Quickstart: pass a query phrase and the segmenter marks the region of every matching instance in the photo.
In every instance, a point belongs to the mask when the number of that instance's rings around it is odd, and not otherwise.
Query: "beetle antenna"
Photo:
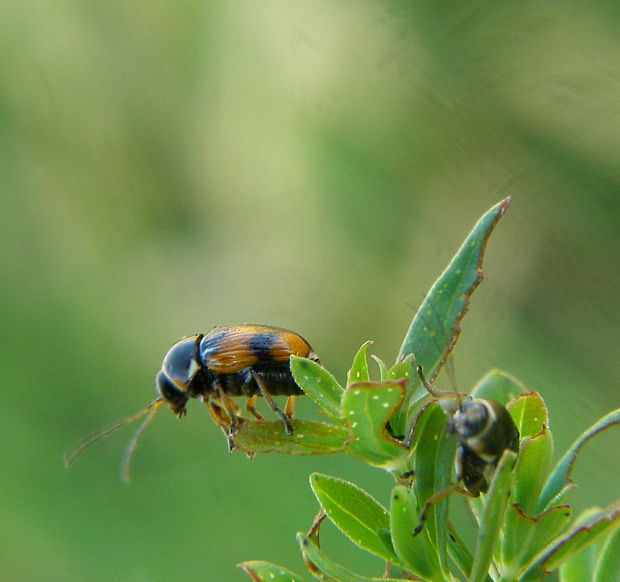
[[[74,448],[65,454],[64,458],[65,466],[70,467],[77,457],[81,455],[86,450],[99,441],[118,429],[140,418],[149,411],[156,411],[158,406],[164,402],[163,398],[158,398],[145,408],[125,419],[119,421],[100,430],[88,437]]]
[[[121,463],[120,471],[121,479],[128,484],[131,480],[130,473],[131,464],[138,444],[146,427],[149,425],[158,409],[158,407],[163,401],[163,399],[158,399],[141,412],[143,414],[149,411],[148,415],[135,432],[128,444]]]

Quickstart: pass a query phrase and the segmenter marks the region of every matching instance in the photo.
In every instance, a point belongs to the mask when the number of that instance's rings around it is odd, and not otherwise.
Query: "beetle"
[[[283,422],[286,433],[290,435],[293,431],[289,419],[293,412],[295,396],[304,394],[293,379],[290,369],[290,355],[298,355],[319,362],[318,357],[306,340],[295,332],[281,328],[254,324],[215,327],[206,335],[196,334],[181,339],[172,346],[164,357],[161,370],[156,377],[156,386],[161,398],[166,401],[177,416],[181,417],[186,414],[186,403],[190,397],[203,399],[218,427],[227,427],[231,449],[234,448],[234,436],[241,418],[238,406],[231,400],[230,396],[247,396],[246,410],[257,419],[263,418],[255,409],[256,398],[260,395]],[[287,395],[288,399],[283,413],[274,403],[271,395]]]
[[[175,416],[182,417],[187,413],[186,404],[190,398],[202,399],[216,424],[227,435],[229,450],[235,449],[235,435],[240,424],[246,420],[231,397],[247,396],[245,410],[256,419],[261,420],[262,416],[255,408],[257,397],[261,395],[283,423],[285,434],[290,435],[294,432],[290,420],[293,414],[295,397],[304,393],[295,381],[290,370],[290,357],[294,355],[305,357],[319,363],[319,359],[308,342],[300,335],[284,328],[255,324],[239,324],[215,327],[205,334],[198,333],[182,338],[172,345],[164,356],[161,368],[155,378],[157,398],[141,411],[97,432],[65,456],[67,467],[85,450],[117,429],[149,413],[128,445],[122,467],[122,475],[127,480],[131,459],[142,433],[161,404],[168,404]],[[284,411],[279,410],[272,397],[279,395],[288,396]]]
[[[449,433],[456,433],[458,440],[455,460],[456,478],[455,482],[435,493],[427,500],[419,516],[419,522],[411,534],[417,535],[423,528],[428,512],[432,506],[448,495],[455,491],[471,497],[476,497],[487,492],[493,475],[504,451],[510,450],[518,454],[520,436],[519,431],[510,414],[504,406],[495,400],[467,396],[463,399],[456,393],[457,404],[440,402],[444,411],[448,413],[446,429]],[[432,397],[439,400],[455,394],[437,392],[425,378],[421,366],[417,366],[417,372],[422,384]]]

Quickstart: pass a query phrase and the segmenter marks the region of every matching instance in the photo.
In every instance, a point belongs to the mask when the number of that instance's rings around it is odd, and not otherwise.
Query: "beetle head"
[[[161,397],[168,403],[175,414],[182,417],[186,412],[185,405],[190,395],[192,395],[191,386],[198,380],[201,370],[198,355],[198,345],[203,336],[198,334],[184,338],[175,343],[168,351],[163,359],[161,371],[156,375],[156,388]]]
[[[484,403],[479,400],[474,400],[470,398],[466,398],[461,404],[459,408],[448,421],[448,428],[449,432],[456,432],[460,437],[467,439],[480,436],[486,430],[488,423],[488,410]]]

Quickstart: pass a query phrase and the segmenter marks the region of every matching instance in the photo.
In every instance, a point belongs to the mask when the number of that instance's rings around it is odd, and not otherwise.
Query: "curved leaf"
[[[578,453],[585,443],[598,433],[614,425],[620,424],[620,409],[616,409],[600,419],[584,432],[580,435],[560,460],[548,480],[544,488],[536,507],[536,512],[539,512],[559,502],[570,489],[574,486],[570,478],[570,474]]]
[[[390,471],[399,470],[403,465],[409,452],[402,442],[392,437],[388,432],[386,426],[393,413],[404,399],[406,379],[396,381],[376,382],[363,382],[351,384],[346,390],[342,399],[341,415],[351,432],[352,437],[345,445],[346,452],[365,461],[371,465],[378,466]]]

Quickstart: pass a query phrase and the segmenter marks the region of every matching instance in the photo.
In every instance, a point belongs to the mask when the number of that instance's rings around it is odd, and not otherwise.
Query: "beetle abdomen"
[[[296,355],[306,357],[311,354],[311,347],[300,335],[288,330],[260,325],[246,324],[232,326],[216,327],[203,337],[200,343],[200,355],[203,365],[211,372],[215,374],[234,374],[251,367],[258,372],[261,362],[273,369],[279,363],[284,364],[288,370],[290,355]]]

